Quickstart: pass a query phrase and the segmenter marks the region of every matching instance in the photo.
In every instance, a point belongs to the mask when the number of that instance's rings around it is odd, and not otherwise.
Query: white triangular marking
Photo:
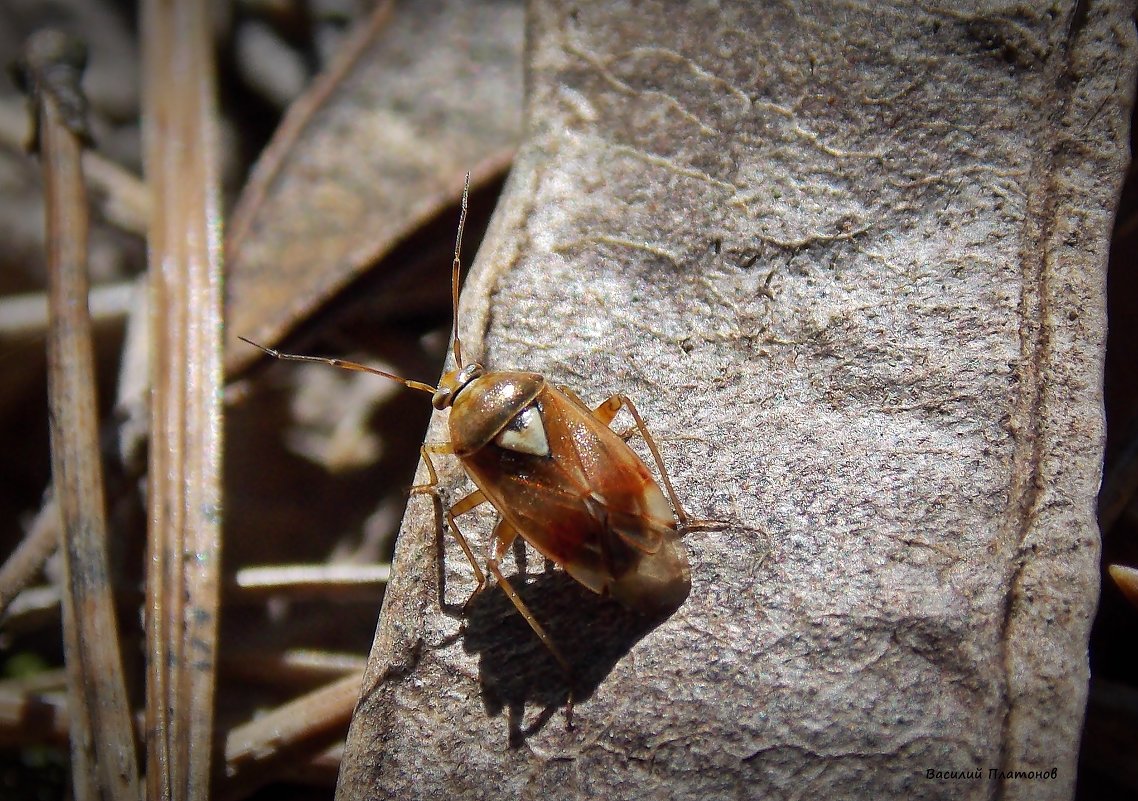
[[[498,445],[506,449],[538,456],[548,456],[550,451],[546,434],[539,410],[536,406],[530,406],[515,416],[508,426],[499,433],[495,440]]]

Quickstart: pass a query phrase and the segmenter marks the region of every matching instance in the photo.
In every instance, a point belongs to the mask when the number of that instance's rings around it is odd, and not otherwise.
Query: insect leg
[[[616,394],[605,400],[593,410],[594,416],[606,425],[609,425],[626,402],[631,406],[631,402],[627,400],[626,396],[620,394]]]
[[[568,677],[572,673],[569,664],[553,641],[499,569],[499,561],[509,549],[519,534],[506,520],[502,518],[494,529],[495,548],[493,556],[487,561],[487,567],[516,608],[564,670]]]
[[[438,481],[437,474],[430,456],[431,453],[440,454],[453,454],[453,446],[449,443],[426,443],[420,447],[421,456],[427,468],[429,477],[427,483],[414,485],[409,490],[410,494],[435,494]]]
[[[477,560],[466,538],[454,519],[487,501],[481,490],[476,490],[451,506],[446,512],[448,526],[472,567],[477,581],[477,586],[471,597],[479,592],[486,583],[486,577]],[[421,446],[421,455],[428,472],[429,479],[427,483],[413,486],[410,490],[411,494],[428,494],[437,495],[438,476],[430,457],[430,453],[443,454],[453,453],[453,448],[450,443],[428,443]]]
[[[558,663],[564,672],[569,690],[566,707],[567,728],[572,728],[573,693],[573,673],[567,661],[553,641],[503,574],[498,565],[499,560],[504,556],[518,536],[518,532],[504,519],[500,519],[494,530],[493,539],[496,543],[494,554],[487,562],[487,569],[495,578],[499,585],[531,628]]]
[[[632,400],[621,392],[612,396],[598,406],[592,414],[606,425],[610,424],[622,407],[627,408],[634,420],[636,427],[652,455],[680,524],[686,528],[691,519],[684,509],[673,487],[656,443]]]
[[[459,528],[455,518],[472,510],[487,501],[481,490],[476,490],[455,503],[447,510],[446,514],[449,527],[472,567],[477,580],[477,585],[470,598],[472,598],[479,593],[486,583],[486,578],[476,559],[468,541]],[[469,598],[464,606],[469,603]]]

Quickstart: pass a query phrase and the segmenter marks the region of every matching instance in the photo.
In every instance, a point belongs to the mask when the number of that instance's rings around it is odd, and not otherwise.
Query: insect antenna
[[[434,386],[421,382],[401,377],[360,363],[337,358],[313,356],[285,353],[264,346],[242,336],[238,336],[239,339],[257,348],[268,355],[281,360],[322,363],[342,369],[372,374],[397,382],[408,388],[434,394],[438,390]]]
[[[320,363],[342,369],[376,375],[399,383],[408,388],[434,394],[438,392],[438,388],[425,383],[401,377],[360,363],[338,358],[314,356],[286,353],[261,345],[243,336],[237,336],[240,340],[257,348],[268,355],[281,360]],[[452,264],[452,347],[457,368],[463,368],[461,341],[458,334],[458,316],[462,237],[468,211],[470,176],[469,171],[465,177],[455,249]]]
[[[470,173],[467,171],[462,195],[460,217],[458,227],[454,257],[452,263],[452,347],[457,369],[463,368],[461,339],[459,338],[458,325],[459,291],[461,264],[460,254],[463,234],[468,208],[468,199],[470,184]]]

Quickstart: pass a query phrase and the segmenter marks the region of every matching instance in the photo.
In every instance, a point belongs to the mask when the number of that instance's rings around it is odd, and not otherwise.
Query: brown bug
[[[240,338],[278,359],[315,362],[377,375],[432,394],[436,410],[450,409],[448,443],[425,444],[420,450],[429,475],[428,483],[411,488],[413,493],[435,493],[438,479],[430,454],[454,454],[478,489],[452,505],[446,512],[448,526],[471,564],[478,582],[472,599],[488,582],[455,518],[489,502],[501,516],[493,532],[493,550],[485,566],[572,681],[569,663],[502,573],[498,563],[519,536],[587,588],[641,613],[656,614],[676,609],[690,592],[690,572],[679,533],[698,524],[686,514],[671,484],[658,449],[635,405],[624,394],[616,394],[592,410],[569,388],[553,386],[538,372],[487,371],[478,363],[464,364],[458,329],[460,251],[468,204],[469,178],[467,174],[452,268],[453,342],[454,369],[446,372],[436,387],[346,360],[283,353]],[[621,408],[627,408],[651,453],[663,483],[663,491],[645,464],[609,425]]]

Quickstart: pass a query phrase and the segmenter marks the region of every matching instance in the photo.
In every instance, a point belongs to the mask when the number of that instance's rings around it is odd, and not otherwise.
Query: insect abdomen
[[[526,541],[592,591],[612,596],[636,611],[655,612],[680,605],[690,587],[690,576],[682,548],[677,539],[673,511],[649,471],[631,449],[606,426],[554,388],[546,385],[523,411],[539,410],[549,453],[543,455],[489,441],[474,451],[459,455],[469,474],[495,507]]]

